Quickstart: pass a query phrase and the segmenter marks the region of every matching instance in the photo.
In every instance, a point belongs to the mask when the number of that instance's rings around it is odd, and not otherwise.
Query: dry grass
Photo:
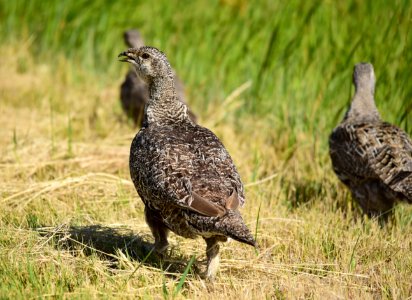
[[[128,173],[128,150],[135,131],[122,119],[117,101],[120,79],[108,85],[101,84],[98,78],[85,81],[79,71],[73,77],[70,63],[61,58],[54,74],[50,65],[36,65],[27,50],[30,45],[17,47],[0,47],[0,56],[11,58],[0,64],[0,91],[1,95],[0,118],[0,181],[0,217],[0,298],[173,298],[184,298],[217,299],[312,298],[319,299],[374,298],[405,299],[412,295],[412,208],[401,205],[395,209],[393,221],[381,229],[376,221],[364,219],[352,205],[349,194],[337,181],[329,165],[326,144],[327,133],[322,132],[311,135],[297,132],[295,146],[290,146],[290,128],[277,122],[244,118],[241,124],[232,115],[249,83],[239,82],[239,88],[225,100],[226,104],[202,114],[200,123],[214,130],[227,146],[235,161],[246,184],[247,203],[242,215],[252,230],[257,228],[259,252],[233,241],[223,246],[221,269],[214,283],[205,282],[198,275],[204,268],[204,242],[184,239],[171,234],[171,247],[164,261],[147,258],[151,238],[143,216],[143,207],[130,181]],[[176,289],[179,281],[193,253],[197,257],[181,290]]]

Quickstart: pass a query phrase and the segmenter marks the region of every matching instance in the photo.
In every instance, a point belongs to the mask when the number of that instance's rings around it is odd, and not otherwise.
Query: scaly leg
[[[155,239],[154,250],[159,253],[160,253],[164,252],[167,248],[168,246],[168,242],[167,238],[169,231],[169,230],[166,226],[162,220],[161,216],[156,211],[152,210],[146,206],[144,211],[147,224],[148,224]]]
[[[206,277],[209,279],[213,279],[215,276],[219,267],[220,262],[218,238],[214,237],[210,237],[212,238],[204,238],[206,243],[207,266]]]

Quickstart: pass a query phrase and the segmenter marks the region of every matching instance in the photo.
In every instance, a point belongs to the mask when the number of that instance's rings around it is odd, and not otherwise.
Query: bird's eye
[[[140,56],[144,59],[147,59],[151,56],[147,53],[144,53]]]

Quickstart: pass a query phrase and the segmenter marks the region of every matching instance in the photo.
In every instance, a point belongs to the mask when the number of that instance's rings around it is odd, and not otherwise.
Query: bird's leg
[[[146,221],[149,226],[152,233],[155,239],[154,249],[157,253],[161,253],[165,251],[166,250],[168,246],[168,242],[167,238],[169,231],[169,230],[165,225],[162,220],[161,216],[156,212],[147,207],[145,207],[145,215]]]
[[[393,208],[395,196],[390,194],[386,194],[384,188],[380,186],[378,182],[371,181],[366,184],[356,186],[357,189],[353,188],[353,197],[355,198],[365,214],[370,218],[376,218],[381,226],[382,226],[387,222]]]
[[[219,247],[218,240],[215,236],[210,238],[204,238],[206,242],[207,267],[206,276],[209,279],[213,279],[215,276],[219,267],[220,262],[219,251]]]

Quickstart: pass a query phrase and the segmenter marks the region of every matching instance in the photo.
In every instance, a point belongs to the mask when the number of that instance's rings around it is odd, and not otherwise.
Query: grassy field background
[[[341,119],[353,93],[351,80],[353,65],[361,61],[373,62],[377,79],[376,101],[383,118],[412,133],[412,5],[410,1],[235,1],[121,1],[0,1],[0,269],[0,298],[20,299],[77,298],[117,298],[282,299],[298,298],[329,299],[405,299],[412,296],[412,207],[398,205],[388,226],[380,228],[377,221],[363,218],[348,192],[333,174],[328,156],[327,137]],[[128,169],[129,146],[136,131],[122,115],[119,100],[119,86],[128,67],[115,58],[123,50],[122,31],[138,27],[148,44],[164,50],[186,87],[188,101],[200,118],[200,124],[213,130],[222,140],[231,154],[246,185],[247,203],[242,213],[248,225],[257,235],[259,251],[235,242],[223,245],[221,269],[214,283],[205,282],[198,275],[204,268],[204,246],[201,240],[193,241],[171,235],[171,247],[164,263],[146,257],[145,246],[153,240],[143,218],[143,206],[130,181]],[[195,263],[188,269],[193,254]]]

